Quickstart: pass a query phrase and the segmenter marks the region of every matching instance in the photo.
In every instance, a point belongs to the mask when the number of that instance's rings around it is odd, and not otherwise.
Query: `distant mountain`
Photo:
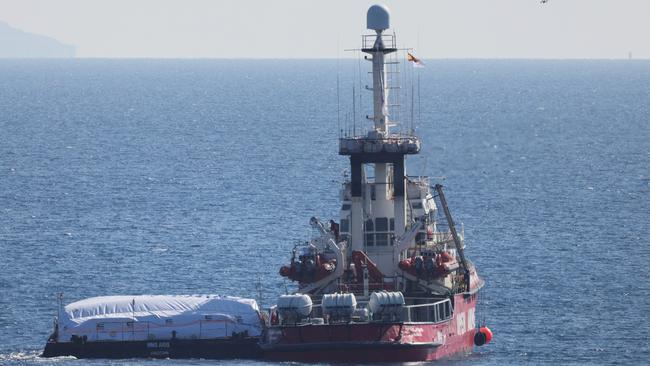
[[[0,21],[0,58],[69,58],[75,56],[75,47],[73,46],[64,44],[52,38],[41,35],[27,33],[11,27],[7,23]]]

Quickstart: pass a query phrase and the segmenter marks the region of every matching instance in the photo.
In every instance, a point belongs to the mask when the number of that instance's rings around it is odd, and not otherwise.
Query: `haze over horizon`
[[[76,47],[77,57],[100,58],[337,58],[354,57],[353,53],[342,50],[359,47],[360,34],[365,33],[365,14],[369,5],[380,2],[364,0],[352,2],[341,0],[322,2],[299,0],[284,0],[269,2],[256,0],[222,1],[196,0],[142,0],[137,2],[99,0],[90,2],[81,0],[0,0],[0,19],[25,32],[44,35]],[[537,0],[517,0],[467,1],[450,0],[401,2],[394,0],[385,0],[385,4],[390,8],[392,29],[397,33],[399,46],[414,47],[421,58],[540,58],[545,59],[608,58],[650,58],[650,23],[646,20],[650,11],[650,0],[550,0],[544,4]]]

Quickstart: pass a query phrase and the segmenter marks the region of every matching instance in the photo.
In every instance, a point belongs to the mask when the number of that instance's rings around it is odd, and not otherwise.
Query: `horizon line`
[[[357,58],[315,57],[210,57],[162,56],[151,57],[143,56],[119,56],[115,57],[95,56],[76,56],[72,57],[0,57],[0,60],[82,60],[189,60],[216,60],[233,61],[237,60],[252,61],[276,60],[281,61],[290,61],[294,60],[301,61],[307,61],[330,60],[334,61],[343,60],[357,60]],[[617,61],[621,60],[630,61],[650,61],[650,57],[629,58],[625,57],[527,57],[435,57],[431,58],[422,58],[422,60],[432,61],[451,60],[486,60],[513,61],[517,60],[524,61],[528,60],[533,61],[570,61],[574,60],[593,61]]]

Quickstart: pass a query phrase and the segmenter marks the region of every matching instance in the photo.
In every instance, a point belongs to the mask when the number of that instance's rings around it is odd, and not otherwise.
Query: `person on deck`
[[[337,224],[334,220],[330,220],[330,230],[333,234],[335,237],[336,242],[340,241],[339,240],[339,224]]]

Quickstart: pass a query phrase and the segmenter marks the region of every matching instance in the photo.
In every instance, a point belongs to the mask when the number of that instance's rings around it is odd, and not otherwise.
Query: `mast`
[[[362,51],[372,55],[373,95],[373,110],[374,132],[374,136],[378,138],[386,137],[388,133],[388,88],[386,74],[386,69],[384,61],[385,55],[395,51],[395,49],[385,47],[382,34],[389,26],[389,14],[386,8],[381,6],[375,5],[370,8],[367,14],[367,28],[376,31],[375,39],[372,47],[368,49],[365,44]]]
[[[388,107],[388,97],[389,89],[386,70],[385,55],[396,51],[394,37],[387,37],[387,41],[392,44],[385,45],[382,33],[389,28],[389,13],[386,7],[376,5],[369,8],[367,15],[367,28],[375,31],[375,39],[371,49],[366,49],[364,44],[363,52],[372,55],[373,95],[373,112],[374,130],[369,131],[368,137],[380,140],[387,138],[389,134]],[[374,166],[375,170],[375,200],[382,202],[389,198],[387,164],[383,162],[376,162]],[[399,197],[395,197],[395,236],[401,236],[405,230],[405,224],[404,205],[398,206]],[[401,177],[395,177],[395,183]]]
[[[364,58],[372,62],[372,88],[365,87],[373,92],[373,115],[366,117],[373,122],[372,127],[365,134],[349,136],[339,139],[339,154],[350,156],[351,174],[350,243],[351,251],[375,252],[372,256],[388,273],[392,273],[397,264],[391,251],[381,251],[381,246],[389,246],[394,244],[390,238],[374,244],[367,240],[365,233],[367,229],[364,224],[376,217],[390,217],[395,225],[389,230],[394,238],[402,237],[407,227],[405,180],[405,155],[420,153],[420,140],[414,135],[401,135],[390,131],[389,88],[386,66],[386,56],[397,51],[394,34],[384,34],[390,27],[390,13],[384,5],[374,5],[367,11],[367,28],[375,33],[362,36],[362,51],[368,55]],[[372,163],[374,170],[374,182],[366,181],[364,166]]]

